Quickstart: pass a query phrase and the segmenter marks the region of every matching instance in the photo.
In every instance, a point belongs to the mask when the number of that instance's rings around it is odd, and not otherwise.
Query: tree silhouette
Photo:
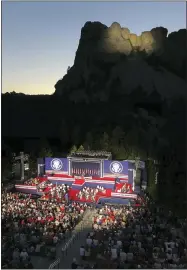
[[[109,135],[105,132],[104,131],[103,135],[100,140],[100,145],[102,150],[108,151],[110,147],[110,142]]]
[[[77,149],[76,145],[73,145],[70,150],[70,154],[73,153],[74,153],[78,150]]]
[[[41,158],[48,157],[52,157],[53,155],[51,148],[49,144],[49,143],[46,138],[41,138],[40,143],[39,157],[43,157]]]
[[[84,147],[81,145],[80,145],[77,151],[79,152],[84,151]]]
[[[71,138],[73,142],[75,145],[79,145],[81,143],[80,139],[81,141],[81,130],[79,125],[75,125],[73,128],[71,135]]]
[[[91,132],[87,132],[86,135],[85,142],[88,148],[92,149],[93,147],[93,137]]]

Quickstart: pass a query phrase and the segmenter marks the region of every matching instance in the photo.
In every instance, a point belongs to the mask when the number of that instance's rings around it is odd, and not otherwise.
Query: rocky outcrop
[[[177,95],[186,95],[185,73],[186,57],[186,30],[182,30],[172,33],[167,36],[168,32],[166,28],[162,27],[158,27],[154,28],[149,31],[142,32],[140,36],[130,32],[128,28],[121,27],[119,23],[115,22],[109,27],[99,22],[87,22],[82,29],[79,45],[77,50],[73,67],[68,72],[63,79],[57,82],[55,86],[56,89],[55,94],[64,96],[66,93],[70,100],[77,102],[80,101],[99,100],[106,101],[114,90],[114,82],[119,81],[116,87],[121,94],[129,93],[136,87],[141,86],[149,94],[156,90],[159,94],[165,98],[170,98]]]
[[[86,52],[85,48],[89,49],[89,53],[97,52],[114,53],[122,53],[128,55],[133,51],[141,50],[140,51],[144,50],[148,53],[152,53],[154,51],[158,50],[162,45],[167,36],[167,29],[161,27],[155,28],[150,31],[143,32],[139,37],[135,34],[131,33],[129,29],[121,27],[119,23],[115,22],[109,27],[97,22],[92,23],[88,21],[82,29],[81,33],[81,37],[77,54],[81,51]]]

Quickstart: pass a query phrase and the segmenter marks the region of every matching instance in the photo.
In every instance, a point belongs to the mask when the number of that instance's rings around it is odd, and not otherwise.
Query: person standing
[[[71,269],[77,269],[78,265],[76,259],[77,258],[73,258],[73,261],[71,265]]]
[[[80,249],[80,254],[81,260],[84,260],[85,258],[85,250],[84,246],[81,246]]]

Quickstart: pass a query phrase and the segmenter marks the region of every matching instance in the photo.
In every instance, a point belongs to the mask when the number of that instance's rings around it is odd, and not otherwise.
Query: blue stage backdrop
[[[67,175],[68,173],[68,162],[67,158],[45,158],[45,172],[48,173],[64,174]]]
[[[71,164],[71,175],[81,175],[89,177],[90,176],[100,176],[100,163],[92,162],[86,162],[72,161]]]
[[[113,177],[126,178],[128,181],[128,161],[117,161],[105,160],[104,163],[104,177]]]
[[[130,170],[128,172],[128,183],[132,185],[133,185],[133,172],[134,171]]]
[[[45,174],[45,162],[44,158],[38,158],[37,161],[37,165],[38,175],[41,176]]]

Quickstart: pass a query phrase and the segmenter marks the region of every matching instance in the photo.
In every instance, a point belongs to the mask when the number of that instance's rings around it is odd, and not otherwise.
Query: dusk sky
[[[2,92],[9,92],[13,91],[28,94],[50,94],[54,92],[54,86],[57,81],[65,75],[68,67],[73,65],[75,55],[78,45],[82,26],[88,21],[99,21],[109,26],[115,21],[120,23],[124,27],[128,27],[132,33],[141,34],[142,31],[150,30],[152,27],[163,26],[167,28],[169,32],[176,31],[182,28],[186,28],[186,3],[168,2],[68,2],[2,2]]]

